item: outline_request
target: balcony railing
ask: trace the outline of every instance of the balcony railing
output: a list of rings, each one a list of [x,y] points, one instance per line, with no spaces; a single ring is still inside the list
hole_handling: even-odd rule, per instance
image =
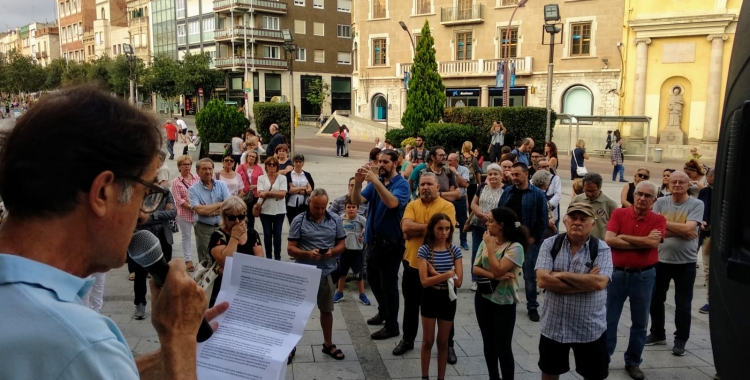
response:
[[[457,76],[496,76],[497,63],[505,60],[497,59],[487,60],[479,59],[477,60],[450,61],[438,62],[438,73],[442,76],[446,77]],[[515,64],[515,69],[516,75],[532,75],[533,56],[524,57],[510,58],[509,61]],[[403,78],[403,73],[411,71],[412,63],[402,63],[397,65],[396,74],[398,77]]]
[[[244,68],[246,61],[248,66],[262,67],[266,68],[283,70],[287,70],[287,61],[279,59],[255,58],[232,57],[214,58],[215,67],[227,69],[236,68]]]
[[[221,11],[236,7],[243,8],[254,8],[261,11],[276,13],[287,13],[287,4],[284,2],[269,0],[214,0],[213,5],[214,11]]]
[[[267,40],[283,42],[283,36],[281,32],[282,31],[253,28],[245,28],[241,26],[234,27],[232,34],[232,29],[228,29],[216,30],[214,38],[216,40],[234,38],[244,39],[246,34],[248,38],[254,38],[262,40]]]
[[[469,7],[455,7],[441,8],[441,24],[448,25],[479,23],[483,22],[484,10],[484,4],[477,4]]]

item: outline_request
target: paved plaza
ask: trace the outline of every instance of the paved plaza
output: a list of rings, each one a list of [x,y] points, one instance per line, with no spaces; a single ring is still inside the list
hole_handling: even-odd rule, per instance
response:
[[[333,341],[346,355],[345,361],[337,361],[321,352],[323,340],[317,309],[313,311],[303,337],[297,346],[297,354],[287,373],[287,379],[301,380],[348,379],[419,379],[421,375],[418,343],[414,349],[402,356],[394,356],[391,352],[400,339],[395,337],[384,341],[372,341],[369,336],[381,326],[367,326],[365,321],[376,313],[375,298],[367,287],[366,292],[373,303],[372,307],[363,305],[357,300],[355,282],[347,283],[346,298],[335,306]],[[698,313],[698,308],[704,304],[707,292],[703,284],[703,271],[701,262],[695,287],[691,336],[686,346],[687,354],[682,357],[673,356],[671,351],[674,327],[674,308],[673,291],[669,292],[667,304],[667,346],[646,347],[642,367],[648,379],[710,379],[715,373],[707,315]],[[371,143],[357,142],[352,144],[351,158],[339,158],[335,156],[335,139],[315,137],[315,126],[300,126],[297,130],[297,151],[306,157],[305,169],[311,173],[318,187],[326,188],[332,199],[345,193],[348,180],[359,166],[366,162]],[[150,304],[147,308],[147,319],[140,321],[133,320],[133,289],[125,266],[108,272],[102,313],[112,318],[122,331],[134,355],[144,354],[159,348],[158,337],[150,322]],[[458,291],[458,308],[455,320],[455,349],[459,363],[447,367],[446,379],[487,379],[487,372],[482,352],[482,342],[474,311],[474,293],[470,291],[468,285]],[[530,321],[526,315],[525,302],[517,306],[517,319],[513,339],[516,379],[524,380],[541,378],[538,362],[539,325]],[[629,322],[629,308],[627,302],[620,322],[617,351],[612,358],[609,379],[630,379],[624,370],[623,352],[626,347]],[[587,165],[590,171],[600,170],[605,179],[604,192],[617,202],[623,184],[609,181],[611,169],[607,158],[594,158]],[[567,173],[568,157],[562,156],[560,165],[563,182],[562,210],[566,208],[571,198],[571,182]],[[655,164],[649,163],[648,167],[659,170],[653,178],[660,179],[660,168],[682,167],[680,162]],[[173,257],[181,257],[180,237],[174,236]],[[640,164],[626,161],[628,179]],[[167,161],[173,176],[178,174],[175,161]],[[464,276],[470,275],[470,260],[464,260]],[[573,372],[561,376],[562,379],[581,379],[578,375]],[[436,379],[436,364],[433,358],[430,374],[431,378]],[[175,147],[176,157],[182,152],[183,145],[178,142]],[[7,120],[0,120],[0,128],[7,127]],[[194,121],[187,117],[187,124],[193,129]],[[281,260],[290,261],[289,257],[284,253]],[[282,238],[286,239],[287,224]],[[416,337],[421,342],[421,330]],[[260,222],[255,227],[261,232]],[[436,358],[436,347],[431,355]]]

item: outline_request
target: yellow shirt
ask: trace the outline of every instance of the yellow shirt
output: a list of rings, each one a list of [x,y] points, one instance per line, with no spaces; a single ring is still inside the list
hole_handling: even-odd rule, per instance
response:
[[[445,213],[449,218],[455,227],[455,209],[452,203],[440,197],[431,203],[426,205],[419,199],[412,201],[408,204],[404,213],[403,219],[409,219],[417,223],[424,224],[428,224],[432,216],[438,213]],[[423,245],[424,241],[424,236],[418,236],[407,239],[405,245],[405,254],[404,259],[407,260],[412,268],[418,268],[418,264],[417,255],[419,247]]]

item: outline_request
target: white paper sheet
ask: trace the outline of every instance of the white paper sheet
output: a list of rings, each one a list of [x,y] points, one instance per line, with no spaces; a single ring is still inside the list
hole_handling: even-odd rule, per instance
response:
[[[237,379],[264,380],[277,380],[285,378],[288,355],[300,340],[316,300],[321,271],[313,266],[283,262],[242,254],[235,254],[233,259],[227,258],[220,292],[216,302],[229,301],[229,310],[217,318],[219,328],[208,341],[198,344],[197,373],[199,380],[233,380]]]

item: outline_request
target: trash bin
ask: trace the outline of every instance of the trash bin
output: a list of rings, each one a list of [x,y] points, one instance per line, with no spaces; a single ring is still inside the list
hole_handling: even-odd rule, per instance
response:
[[[663,149],[661,148],[655,148],[654,151],[653,158],[653,162],[656,163],[660,163],[662,159]]]

